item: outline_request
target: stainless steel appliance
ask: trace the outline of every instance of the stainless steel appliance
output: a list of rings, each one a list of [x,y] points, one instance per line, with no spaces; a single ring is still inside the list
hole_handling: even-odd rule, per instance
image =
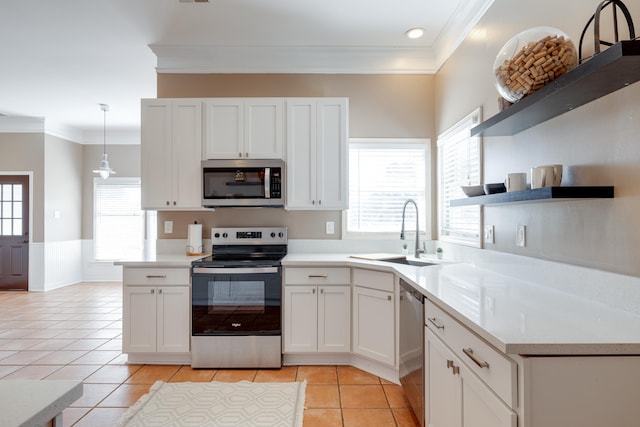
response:
[[[415,290],[412,286],[400,278],[400,326],[399,349],[399,373],[401,385],[413,411],[419,421],[419,426],[424,426],[424,323],[424,296]]]
[[[208,160],[202,161],[202,185],[203,192],[202,207],[284,207],[284,161],[272,159],[231,159],[229,160]]]
[[[192,262],[192,306],[191,367],[196,368],[281,368],[281,298],[282,276],[281,260],[287,253],[287,229],[279,227],[258,228],[212,228],[212,256]]]

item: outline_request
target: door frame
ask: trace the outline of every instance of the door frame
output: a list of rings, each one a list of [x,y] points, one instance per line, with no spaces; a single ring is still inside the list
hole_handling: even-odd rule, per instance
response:
[[[9,175],[22,176],[28,176],[29,196],[29,215],[28,232],[29,240],[28,247],[29,245],[28,264],[28,291],[32,291],[32,278],[35,271],[33,264],[34,259],[33,248],[33,181],[34,171],[0,171],[0,175],[5,176]]]

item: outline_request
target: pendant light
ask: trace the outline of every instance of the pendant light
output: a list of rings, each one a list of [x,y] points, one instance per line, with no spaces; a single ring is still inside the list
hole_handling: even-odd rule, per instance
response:
[[[117,173],[109,167],[108,157],[106,153],[106,114],[109,109],[109,105],[105,104],[99,104],[104,116],[103,129],[103,150],[102,159],[100,163],[100,167],[92,172],[98,173],[102,179],[108,179],[111,174]]]

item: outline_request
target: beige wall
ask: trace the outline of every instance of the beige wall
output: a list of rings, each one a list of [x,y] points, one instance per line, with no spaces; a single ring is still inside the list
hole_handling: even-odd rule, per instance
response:
[[[594,200],[486,206],[484,210],[484,223],[495,225],[495,245],[486,245],[490,249],[600,268],[625,274],[640,276],[640,246],[640,147],[637,136],[640,132],[640,84],[633,85],[512,137],[484,137],[484,182],[501,182],[508,172],[529,172],[533,165],[560,163],[564,165],[563,185],[614,185],[616,198],[611,200]],[[497,113],[497,93],[491,71],[496,54],[508,39],[522,30],[533,26],[546,25],[562,29],[577,41],[584,25],[594,11],[596,4],[579,0],[561,2],[546,0],[533,3],[496,0],[471,35],[436,76],[436,114],[437,132],[441,132],[477,107],[483,106],[485,120]],[[515,226],[519,224],[527,225],[527,248],[515,247]],[[640,16],[640,3],[626,2],[633,16]],[[590,40],[586,50],[593,50]]]
[[[193,97],[349,97],[349,137],[377,137],[434,138],[434,75],[334,75],[312,74],[158,74],[158,98]],[[341,211],[304,211],[288,212],[281,209],[220,209],[214,212],[186,213],[161,212],[158,216],[158,226],[159,238],[186,238],[187,224],[199,218],[205,230],[213,225],[220,226],[249,225],[285,225],[289,227],[289,237],[299,239],[340,239]],[[323,234],[325,221],[335,221],[336,235]],[[174,233],[168,236],[163,233],[164,220],[174,221]]]
[[[94,179],[99,176],[91,171],[99,166],[103,150],[103,145],[84,145],[82,163],[83,167],[82,174],[82,239],[93,239],[93,220],[94,208],[93,201]],[[116,171],[115,177],[140,177],[140,145],[109,145],[107,148],[108,157],[111,168]]]
[[[0,133],[0,172],[33,172],[33,181],[32,185],[33,191],[32,197],[33,203],[32,208],[33,218],[31,219],[33,226],[31,237],[32,243],[40,243],[44,242],[44,221],[43,217],[44,209],[44,187],[45,183],[44,152],[44,135],[41,133]]]
[[[44,152],[45,172],[44,217],[46,242],[76,240],[80,238],[82,215],[82,145],[45,134]],[[55,217],[55,212],[59,212],[59,218]]]

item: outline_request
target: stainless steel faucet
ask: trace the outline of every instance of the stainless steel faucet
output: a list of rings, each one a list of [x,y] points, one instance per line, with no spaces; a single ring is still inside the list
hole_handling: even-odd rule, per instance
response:
[[[408,199],[404,204],[402,214],[402,224],[400,237],[403,241],[405,238],[405,218],[406,208],[409,203],[411,203],[415,206],[416,214],[416,225],[415,229],[416,233],[415,246],[414,257],[419,259],[419,253],[425,252],[419,248],[419,222],[418,207],[416,202],[412,199]]]

